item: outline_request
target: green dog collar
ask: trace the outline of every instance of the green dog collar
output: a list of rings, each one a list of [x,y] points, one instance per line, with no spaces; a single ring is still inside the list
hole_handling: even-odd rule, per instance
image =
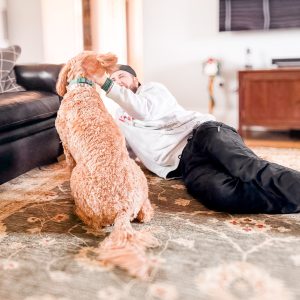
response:
[[[80,85],[87,84],[93,87],[94,87],[95,83],[92,81],[84,77],[79,77],[75,79],[74,79],[69,82],[69,85],[78,84]]]

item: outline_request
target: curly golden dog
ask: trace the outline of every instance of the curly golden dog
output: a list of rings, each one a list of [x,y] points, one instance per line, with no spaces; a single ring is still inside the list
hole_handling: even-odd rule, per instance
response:
[[[106,264],[120,267],[126,270],[132,275],[143,279],[148,278],[151,268],[156,262],[146,256],[145,249],[149,247],[155,247],[159,245],[159,241],[148,231],[137,231],[132,228],[130,221],[136,219],[141,222],[149,222],[153,216],[153,209],[148,198],[148,187],[146,177],[138,165],[129,157],[124,137],[105,107],[93,83],[86,79],[82,66],[83,63],[96,65],[99,75],[99,70],[108,73],[113,69],[117,62],[117,57],[111,53],[100,55],[86,51],[68,61],[60,72],[57,84],[57,93],[63,97],[58,113],[55,125],[62,142],[67,164],[71,171],[70,184],[71,192],[75,202],[75,212],[83,222],[97,230],[105,226],[114,225],[112,232],[99,246],[99,260]]]

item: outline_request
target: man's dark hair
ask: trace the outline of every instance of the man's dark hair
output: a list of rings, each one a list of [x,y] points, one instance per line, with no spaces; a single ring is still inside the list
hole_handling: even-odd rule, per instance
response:
[[[137,77],[137,75],[133,68],[128,65],[118,64],[114,70],[111,74],[117,71],[122,70],[120,71],[125,71],[129,73],[135,77]]]

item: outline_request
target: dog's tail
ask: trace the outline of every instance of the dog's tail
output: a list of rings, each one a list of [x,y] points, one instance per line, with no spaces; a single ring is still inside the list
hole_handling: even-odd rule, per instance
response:
[[[148,257],[145,252],[145,248],[153,248],[159,246],[160,242],[148,231],[137,231],[132,228],[128,214],[124,212],[120,214],[116,217],[114,227],[111,233],[100,245],[98,258],[105,264],[116,266],[128,271],[129,274],[144,280],[148,279],[152,268],[158,263],[155,260]]]

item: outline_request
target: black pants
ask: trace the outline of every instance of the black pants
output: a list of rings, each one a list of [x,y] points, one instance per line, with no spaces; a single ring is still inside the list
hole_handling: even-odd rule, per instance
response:
[[[180,165],[183,179],[189,193],[210,209],[235,213],[292,213],[300,211],[300,172],[267,161],[260,158],[248,148],[247,148],[242,139],[234,129],[222,123],[213,121],[209,121],[204,123],[195,129],[182,153]]]

